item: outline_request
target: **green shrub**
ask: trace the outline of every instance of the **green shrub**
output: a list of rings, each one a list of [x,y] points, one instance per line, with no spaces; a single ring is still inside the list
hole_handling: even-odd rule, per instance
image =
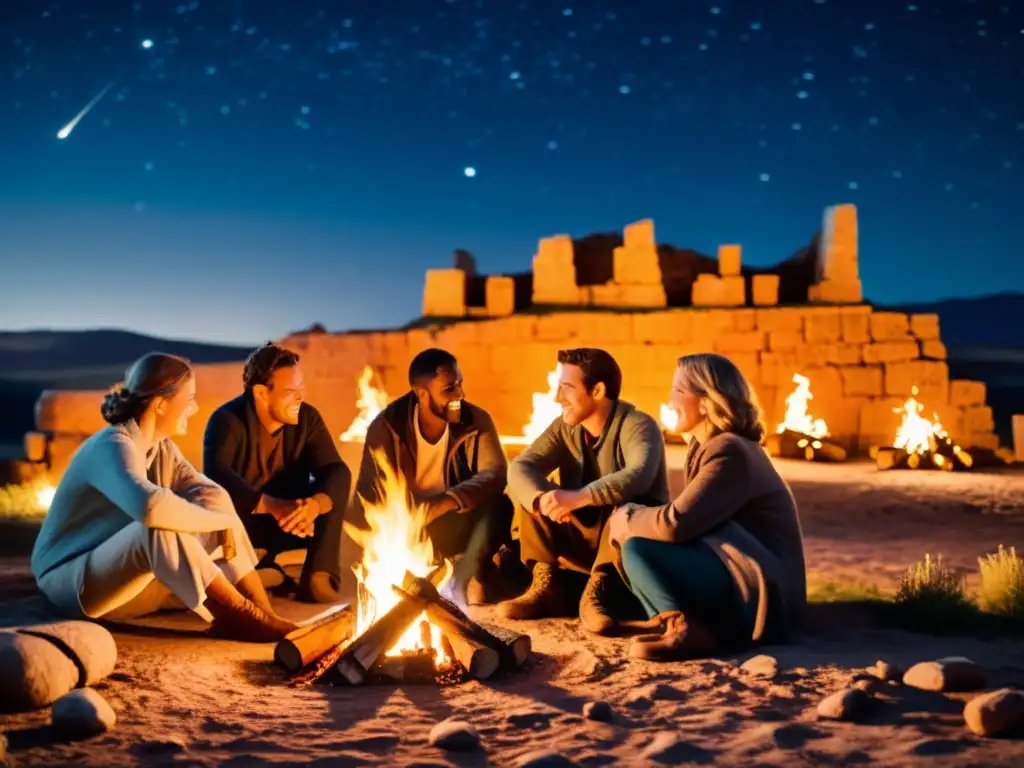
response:
[[[894,597],[894,602],[911,628],[934,632],[959,632],[974,624],[978,615],[977,606],[966,596],[962,577],[942,563],[941,555],[933,558],[927,553],[924,560],[908,568],[900,581],[899,587]]]

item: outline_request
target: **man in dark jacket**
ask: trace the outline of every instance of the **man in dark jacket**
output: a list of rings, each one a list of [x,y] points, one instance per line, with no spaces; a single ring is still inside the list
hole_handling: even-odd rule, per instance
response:
[[[425,507],[425,526],[436,557],[459,559],[455,571],[455,587],[471,602],[487,602],[498,577],[493,555],[510,539],[512,504],[505,494],[507,463],[493,420],[485,410],[464,400],[463,376],[454,356],[442,349],[429,349],[416,355],[409,368],[410,391],[390,404],[368,425],[351,518],[355,527],[366,528],[365,506],[381,502],[379,461],[385,461],[407,483],[408,501]]]
[[[299,584],[299,598],[315,602],[333,602],[340,599],[339,588],[349,569],[341,560],[342,524],[351,486],[351,473],[340,457],[334,441],[317,409],[304,402],[304,383],[298,354],[269,342],[249,355],[243,374],[244,394],[220,406],[210,417],[204,435],[203,472],[227,490],[255,548],[267,549],[270,554],[296,549],[308,550]]]
[[[557,400],[563,412],[512,464],[508,472],[509,493],[516,505],[516,522],[524,564],[533,571],[532,586],[522,596],[502,603],[499,610],[505,618],[526,619],[577,614],[568,597],[566,571],[589,575],[577,611],[585,628],[599,634],[610,634],[627,615],[629,604],[639,608],[617,570],[621,554],[610,542],[606,523],[613,508],[627,503],[668,504],[669,494],[664,440],[656,420],[621,399],[622,373],[612,355],[601,349],[583,348],[558,352],[560,375]],[[559,485],[549,479],[557,469]]]

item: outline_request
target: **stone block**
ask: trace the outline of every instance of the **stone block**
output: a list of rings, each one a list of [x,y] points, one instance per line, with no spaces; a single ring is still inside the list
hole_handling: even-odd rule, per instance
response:
[[[513,278],[504,276],[488,276],[485,283],[486,305],[487,316],[500,317],[513,314],[515,307],[515,284]]]
[[[870,315],[864,313],[852,314],[854,313],[840,312],[841,335],[842,341],[852,344],[864,344],[871,341],[870,328]]]
[[[964,440],[964,447],[969,449],[974,448],[995,451],[999,450],[1000,446],[998,436],[993,433],[990,432],[986,433],[980,433],[968,434]]]
[[[857,280],[835,280],[827,279],[808,287],[808,302],[816,304],[857,304],[864,300],[861,282]]]
[[[913,387],[919,388],[918,400],[933,408],[948,402],[949,394],[949,380],[948,367],[945,362],[916,360],[907,362],[890,363],[885,365],[885,395],[901,397],[911,397]]]
[[[692,302],[694,306],[716,306],[721,307],[742,306],[746,303],[745,288],[745,280],[741,277],[721,277],[704,273],[699,275],[692,288]]]
[[[1014,458],[1017,463],[1024,463],[1024,414],[1014,414],[1012,417],[1012,427]]]
[[[627,225],[624,229],[624,247],[628,249],[647,250],[656,249],[656,242],[654,224],[653,219],[643,219]]]
[[[868,365],[864,366],[842,366],[838,369],[841,376],[843,397],[867,396],[872,397],[882,396],[884,389],[884,368],[880,365]]]
[[[801,368],[812,366],[823,366],[828,365],[832,350],[835,345],[828,343],[806,343],[795,350],[796,357]]]
[[[538,250],[533,259],[533,287],[532,300],[534,304],[573,305],[580,303],[580,292],[576,280],[573,240],[567,235],[552,236],[539,241]]]
[[[752,303],[757,306],[774,306],[778,304],[779,298],[779,289],[780,279],[778,275],[758,274],[751,277],[752,297]]]
[[[733,362],[743,375],[749,385],[756,388],[761,382],[761,373],[759,359],[759,354],[756,352],[735,351],[724,355]]]
[[[602,348],[610,344],[628,343],[633,341],[633,326],[628,315],[620,313],[602,312],[581,312],[573,317],[579,329],[576,334],[579,346],[598,347]]]
[[[910,335],[910,325],[909,318],[906,314],[898,312],[873,312],[870,316],[870,332],[872,341],[897,341],[906,340]]]
[[[40,394],[35,407],[35,425],[38,431],[89,435],[107,426],[100,413],[100,408],[105,392],[100,390],[45,390]]]
[[[667,299],[664,286],[660,282],[652,285],[624,285],[619,287],[619,303],[613,306],[624,307],[647,308],[657,308],[667,306]]]
[[[990,432],[996,428],[991,407],[980,405],[974,405],[963,408],[964,428],[965,433],[981,433]]]
[[[772,331],[767,333],[767,347],[769,351],[794,350],[801,346],[805,343],[802,332],[790,331]]]
[[[829,282],[859,285],[858,242],[859,238],[856,206],[848,204],[827,207],[824,212],[817,259],[817,275],[819,284]]]
[[[766,349],[765,333],[758,331],[743,332],[733,331],[720,334],[715,337],[713,347],[714,351],[728,356],[732,353],[756,353]]]
[[[985,404],[986,396],[986,386],[984,382],[960,379],[954,379],[950,381],[949,398],[950,405],[961,407]]]
[[[863,345],[838,343],[836,344],[828,345],[826,359],[829,364],[848,366],[860,364],[863,360]]]
[[[902,341],[879,342],[863,345],[863,358],[865,363],[890,363],[910,361],[918,358],[919,350],[917,342],[912,340]]]
[[[939,318],[938,314],[911,314],[909,320],[910,330],[914,337],[920,340],[938,340],[940,337]]]
[[[662,275],[656,249],[624,246],[615,248],[613,252],[613,282],[620,285],[641,285],[662,286]]]
[[[718,246],[718,257],[719,275],[723,277],[734,277],[741,275],[741,267],[742,249],[740,245],[736,244],[727,244]]]
[[[903,417],[897,410],[901,408],[905,401],[898,398],[883,398],[871,399],[861,407],[858,432],[859,448],[865,449],[892,445]]]
[[[731,312],[733,319],[733,329],[740,332],[747,332],[757,330],[757,317],[755,308],[737,309]]]
[[[427,269],[423,303],[423,315],[429,317],[460,317],[466,315],[466,272],[459,269]]]
[[[920,357],[928,359],[943,360],[947,359],[947,350],[943,342],[937,339],[927,339],[919,342],[920,346]]]
[[[755,314],[758,329],[764,331],[775,331],[797,333],[802,335],[804,327],[804,314],[802,310],[797,308],[784,308],[780,307],[769,309],[756,309]]]
[[[528,341],[534,339],[539,316],[531,315],[513,315],[508,317],[487,322],[480,322],[480,342],[487,344],[496,345]],[[410,332],[410,352],[412,345],[412,332]]]
[[[762,352],[759,359],[760,365],[760,380],[764,385],[781,387],[785,390],[792,387],[793,374],[800,373],[801,366],[796,351],[792,350],[775,352]]]
[[[534,339],[543,342],[555,342],[571,346],[579,346],[575,342],[586,322],[587,314],[570,312],[557,312],[537,316],[534,328]]]
[[[23,441],[25,456],[29,461],[36,462],[40,462],[44,460],[46,456],[47,444],[47,439],[46,435],[40,432],[31,431],[25,434]]]
[[[693,313],[686,310],[669,310],[654,312],[643,312],[633,313],[630,317],[633,328],[633,338],[639,342],[664,343],[670,344],[690,341],[693,336]]]
[[[838,342],[841,338],[841,316],[837,313],[819,313],[815,312],[807,315],[805,319],[805,337],[808,343],[823,343]]]

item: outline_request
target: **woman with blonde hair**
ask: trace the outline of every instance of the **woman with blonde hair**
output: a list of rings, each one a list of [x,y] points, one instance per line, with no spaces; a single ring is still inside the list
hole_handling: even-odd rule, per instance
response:
[[[233,639],[266,642],[277,640],[296,627],[275,614],[255,568],[256,554],[226,491],[196,470],[182,455],[171,438],[185,433],[188,418],[197,411],[195,378],[188,360],[161,352],[144,355],[128,369],[124,382],[106,395],[100,411],[109,425],[88,438],[76,451],[61,478],[32,552],[31,569],[42,592],[64,614],[75,617],[124,619],[149,613],[166,605],[170,597],[213,623],[216,634]]]
[[[685,463],[685,486],[672,503],[661,506],[626,505],[615,510],[609,521],[609,537],[621,550],[623,575],[651,618],[639,626],[652,632],[632,640],[630,656],[650,660],[672,660],[702,656],[759,642],[783,640],[799,621],[807,600],[802,533],[793,496],[761,445],[766,431],[755,394],[737,367],[728,358],[713,354],[694,354],[680,358],[672,385],[671,406],[679,417],[678,430],[690,436]]]

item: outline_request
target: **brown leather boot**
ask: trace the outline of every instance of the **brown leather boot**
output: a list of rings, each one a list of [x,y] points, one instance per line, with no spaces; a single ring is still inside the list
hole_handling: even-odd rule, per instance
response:
[[[655,661],[678,661],[709,656],[718,649],[718,643],[712,630],[704,622],[697,620],[688,620],[683,613],[677,611],[660,614],[652,619],[652,623],[661,621],[663,631],[659,634],[642,635],[634,638],[631,642],[628,653],[631,658]]]
[[[588,631],[600,635],[610,635],[616,630],[617,622],[613,614],[613,579],[618,576],[602,572],[595,572],[589,578],[582,594],[579,605],[579,616],[582,624]]]
[[[525,593],[516,598],[499,603],[498,608],[499,614],[505,618],[522,620],[555,617],[563,617],[572,615],[556,566],[545,563],[535,563],[533,570],[533,578],[529,588]]]
[[[299,626],[262,609],[229,583],[222,575],[218,575],[207,588],[207,596],[204,605],[214,618],[213,635],[227,639],[251,642],[277,642]]]
[[[257,571],[254,570],[239,580],[234,586],[242,596],[253,602],[256,606],[269,613],[274,613],[270,599],[268,594]]]

